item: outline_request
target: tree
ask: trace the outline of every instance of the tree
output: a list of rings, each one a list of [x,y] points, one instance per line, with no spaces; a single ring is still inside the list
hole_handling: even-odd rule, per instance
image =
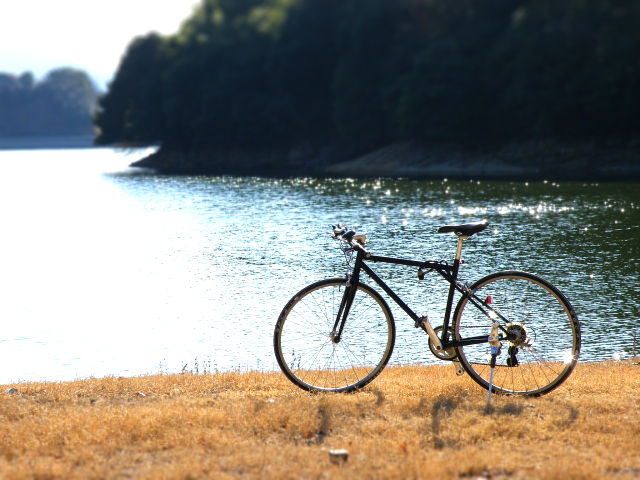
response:
[[[70,68],[59,68],[49,72],[42,81],[36,82],[32,73],[26,72],[17,77],[12,75],[0,74],[0,134],[9,135],[53,135],[90,134],[92,130],[92,115],[96,105],[97,91],[90,78],[85,72]]]
[[[99,108],[94,121],[99,130],[95,141],[98,145],[118,142],[134,144],[153,144],[163,140],[165,132],[163,104],[162,77],[165,67],[164,56],[164,39],[157,34],[153,33],[134,39],[130,45],[106,94],[99,99]]]
[[[368,149],[399,140],[441,141],[478,145],[493,145],[521,138],[546,137],[604,138],[610,135],[632,136],[640,134],[640,28],[640,4],[626,0],[487,0],[479,3],[473,0],[204,0],[175,36],[163,37],[154,35],[138,38],[130,45],[96,117],[100,143],[124,142],[161,143],[167,148],[186,151],[214,148],[287,148],[304,142],[317,146],[348,143],[353,150]]]

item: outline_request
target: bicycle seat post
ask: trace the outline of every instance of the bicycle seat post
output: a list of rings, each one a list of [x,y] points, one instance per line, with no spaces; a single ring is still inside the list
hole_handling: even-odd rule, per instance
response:
[[[462,249],[464,240],[468,239],[470,235],[457,234],[457,247],[454,261],[453,270],[453,274],[454,282],[457,278],[458,272],[460,264],[462,263],[461,256]]]
[[[455,262],[459,263],[461,259],[461,254],[463,243],[463,241],[467,239],[469,237],[465,236],[461,236],[458,236],[457,251],[456,249]]]

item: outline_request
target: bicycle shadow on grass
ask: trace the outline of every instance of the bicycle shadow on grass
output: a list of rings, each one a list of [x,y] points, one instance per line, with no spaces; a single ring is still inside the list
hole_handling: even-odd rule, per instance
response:
[[[458,447],[459,440],[451,438],[446,438],[445,433],[455,428],[452,423],[466,415],[471,415],[479,422],[503,422],[506,417],[519,418],[541,415],[536,404],[528,403],[522,399],[511,400],[502,398],[491,404],[480,405],[462,400],[444,396],[440,396],[434,401],[422,398],[417,406],[416,411],[423,415],[425,411],[430,411],[430,419],[425,419],[427,423],[425,430],[431,441],[433,448],[440,450],[446,447]],[[579,417],[578,410],[570,405],[556,405],[554,413],[559,417],[556,421],[556,427],[565,429],[571,426]]]

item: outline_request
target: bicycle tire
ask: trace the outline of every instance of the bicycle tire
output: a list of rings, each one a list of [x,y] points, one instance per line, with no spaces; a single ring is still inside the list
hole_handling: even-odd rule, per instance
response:
[[[535,396],[546,394],[561,385],[568,377],[576,366],[579,356],[581,343],[580,324],[572,306],[562,293],[547,281],[535,275],[517,271],[503,271],[486,276],[470,287],[477,299],[485,301],[487,297],[491,297],[490,307],[506,318],[508,323],[499,318],[495,320],[516,337],[513,341],[502,340],[501,352],[497,359],[494,375],[492,392],[504,394]],[[457,340],[490,333],[493,321],[479,309],[470,303],[468,296],[463,296],[457,304],[453,319],[454,336]],[[475,382],[488,390],[490,374],[490,344],[484,343],[476,345],[457,347],[457,353],[462,366]]]
[[[313,283],[294,295],[281,312],[274,330],[274,348],[277,361],[284,374],[297,386],[308,391],[350,392],[360,389],[372,381],[385,367],[392,353],[395,340],[395,325],[391,311],[385,300],[372,287],[359,283],[340,341],[334,344],[330,336],[346,286],[344,278],[332,278]]]

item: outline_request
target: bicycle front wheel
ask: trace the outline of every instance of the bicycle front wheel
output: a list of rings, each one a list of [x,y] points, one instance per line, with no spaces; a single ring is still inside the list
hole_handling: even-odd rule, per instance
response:
[[[391,356],[395,339],[395,326],[391,312],[386,302],[375,290],[364,284],[359,284],[339,341],[334,343],[332,332],[345,291],[345,279],[326,279],[310,285],[298,293],[287,303],[276,324],[274,335],[274,350],[279,365],[286,376],[295,384],[304,390],[343,392],[354,391],[368,384],[382,371]]]
[[[536,396],[547,393],[559,386],[571,373],[578,360],[581,342],[579,321],[571,305],[559,290],[541,278],[524,272],[501,272],[485,277],[471,286],[477,301],[486,302],[488,315],[474,305],[467,296],[461,298],[454,314],[454,336],[458,340],[490,334],[493,321],[500,325],[500,333],[503,337],[501,351],[497,358],[494,374],[492,391],[497,393]],[[490,345],[486,343],[458,347],[458,355],[462,366],[477,383],[488,390],[490,377]]]

